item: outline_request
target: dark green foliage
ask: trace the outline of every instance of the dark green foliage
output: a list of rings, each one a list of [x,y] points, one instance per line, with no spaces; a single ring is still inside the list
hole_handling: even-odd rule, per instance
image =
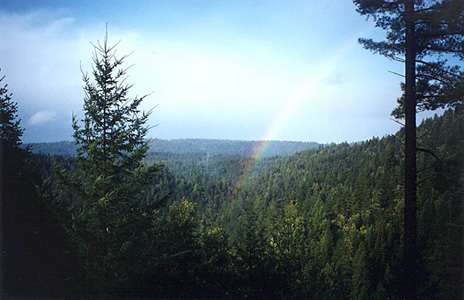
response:
[[[462,105],[464,98],[464,71],[461,64],[452,63],[457,59],[464,60],[464,6],[461,0],[434,1],[415,1],[413,17],[415,29],[415,46],[417,69],[416,91],[417,109],[421,111]],[[387,32],[386,41],[378,42],[369,39],[361,38],[360,41],[366,49],[395,60],[403,62],[406,51],[404,1],[372,0],[354,0],[360,14],[373,18],[377,27],[381,28]],[[396,117],[404,117],[404,96],[398,99],[399,106],[391,113]]]
[[[405,69],[404,83],[402,87],[404,93],[398,101],[399,105],[392,113],[395,117],[405,119],[404,199],[403,278],[404,298],[417,298],[420,269],[418,252],[417,221],[418,202],[417,193],[417,157],[416,114],[417,110],[434,110],[438,108],[455,107],[462,106],[464,99],[464,72],[461,65],[448,62],[450,58],[464,59],[464,6],[462,0],[442,0],[419,1],[409,0],[399,1],[377,0],[354,0],[359,13],[373,18],[376,25],[386,31],[386,41],[376,42],[370,39],[359,39],[365,48],[374,52],[404,63]]]
[[[380,299],[399,297],[401,290],[402,250],[403,188],[401,181],[403,164],[402,149],[403,131],[398,134],[351,145],[344,143],[304,152],[285,158],[275,158],[261,161],[242,186],[236,186],[237,174],[226,173],[220,182],[215,177],[196,173],[193,163],[177,170],[180,177],[174,176],[169,180],[173,195],[185,196],[198,204],[198,215],[224,228],[230,235],[231,253],[236,265],[238,293],[250,297],[278,298],[282,295],[298,299],[311,295],[317,299],[340,299],[351,298]],[[418,130],[418,147],[430,149],[439,159],[424,151],[418,154],[419,183],[418,228],[421,275],[419,286],[422,298],[458,298],[462,296],[462,252],[462,208],[463,178],[462,153],[463,127],[462,109],[445,112],[443,117],[425,120]],[[213,163],[209,172],[213,174],[223,168],[233,170],[237,163],[246,169],[246,161],[225,159],[223,164]],[[447,234],[442,234],[445,227]]]
[[[85,269],[88,282],[98,296],[107,293],[119,286],[125,286],[132,277],[125,274],[135,266],[141,266],[146,254],[147,242],[150,238],[150,231],[156,222],[155,210],[157,203],[143,203],[143,197],[148,184],[155,176],[159,166],[141,165],[148,149],[148,142],[144,139],[149,127],[145,125],[151,112],[139,114],[139,106],[144,98],[129,99],[127,95],[132,85],[124,85],[125,70],[119,69],[125,58],[115,58],[114,47],[109,47],[106,36],[104,43],[95,47],[93,81],[84,74],[84,88],[86,95],[84,102],[85,116],[82,121],[82,128],[75,116],[73,120],[74,136],[77,146],[77,171],[70,173],[63,169],[58,174],[68,191],[67,196],[71,198],[73,205],[71,212],[72,219],[67,228],[81,257],[81,261]]]
[[[68,238],[58,219],[49,197],[47,185],[42,181],[36,158],[27,151],[20,148],[23,130],[20,126],[20,121],[17,116],[17,103],[13,102],[12,94],[8,94],[6,85],[0,89],[0,161],[1,219],[1,243],[2,259],[1,264],[0,297],[27,296],[63,296],[77,293],[78,284],[74,284],[79,276],[79,269],[72,251],[69,247]]]
[[[403,131],[394,135],[350,145],[345,143],[323,147],[287,157],[276,157],[260,160],[250,169],[253,160],[232,156],[215,156],[206,167],[204,155],[166,156],[170,168],[162,168],[152,181],[139,207],[115,216],[111,222],[114,234],[110,235],[111,271],[119,276],[113,279],[117,284],[111,290],[113,296],[183,298],[346,299],[374,299],[399,298],[401,293],[403,193],[404,187],[401,183]],[[463,160],[464,120],[462,110],[446,111],[443,116],[425,120],[418,128],[418,146],[432,150],[438,159],[426,151],[418,153],[418,245],[420,261],[419,296],[423,298],[460,299],[463,293],[462,227],[464,223],[463,206]],[[147,212],[144,206],[167,197],[168,206],[155,212]],[[72,171],[78,162],[56,157]],[[73,205],[62,196],[55,203],[65,207]],[[90,283],[103,294],[100,281],[92,279]],[[44,161],[42,165],[51,165],[50,158],[40,156]],[[48,174],[50,167],[42,167],[43,174]],[[243,170],[251,170],[243,181]],[[80,284],[90,290],[89,281]]]
[[[25,167],[24,162],[28,152],[20,149],[21,143],[21,137],[24,131],[20,126],[21,121],[18,117],[17,112],[18,110],[17,103],[12,100],[12,94],[8,92],[6,83],[4,86],[0,88],[0,153],[1,167],[0,165],[1,188],[2,198],[10,198],[20,184],[22,180],[21,176]],[[6,78],[4,76],[0,78],[0,84]]]
[[[9,149],[14,148],[18,148],[21,144],[21,137],[24,131],[20,126],[20,120],[17,114],[17,103],[12,100],[12,94],[8,93],[7,84],[0,88],[0,139],[2,146]],[[6,76],[0,77],[0,85],[5,77]]]
[[[24,144],[29,148],[32,153],[48,155],[58,155],[66,157],[75,157],[77,154],[77,149],[78,147],[74,141],[63,141],[59,142],[39,143],[28,143]]]
[[[130,87],[120,85],[124,71],[116,71],[122,61],[113,57],[113,48],[108,47],[106,42],[96,47],[94,83],[84,75],[86,97],[84,103],[85,117],[81,128],[75,117],[73,123],[78,154],[76,159],[55,158],[54,164],[62,167],[57,174],[50,173],[50,178],[61,182],[66,189],[52,188],[57,206],[65,209],[62,220],[78,253],[85,277],[80,281],[85,296],[167,297],[222,297],[228,293],[222,286],[232,286],[234,275],[226,236],[220,228],[211,227],[199,231],[199,220],[196,215],[196,204],[188,201],[180,195],[186,191],[174,191],[182,179],[176,179],[165,170],[161,170],[156,164],[142,164],[148,149],[148,142],[143,139],[148,129],[145,125],[149,114],[138,115],[138,107],[142,99],[126,99],[127,92]],[[205,193],[208,186],[196,184],[187,193],[198,199]],[[169,208],[158,210],[168,199],[170,204]],[[43,168],[45,172],[52,162],[44,161]],[[196,181],[198,177],[193,173],[191,179]],[[179,202],[170,199],[184,199]]]
[[[78,166],[95,186],[92,190],[96,195],[86,195],[95,200],[102,197],[107,197],[110,192],[114,194],[114,198],[121,197],[126,198],[140,192],[140,187],[144,185],[143,179],[148,182],[155,172],[155,167],[142,167],[141,162],[148,150],[148,142],[144,139],[149,128],[145,125],[151,112],[139,114],[139,106],[145,97],[130,99],[126,97],[132,85],[124,85],[125,75],[125,70],[118,69],[123,62],[125,57],[118,59],[114,56],[114,47],[108,46],[106,37],[104,44],[95,47],[94,67],[93,74],[95,82],[93,84],[88,76],[84,75],[84,88],[86,95],[84,102],[85,117],[82,121],[84,127],[80,127],[77,118],[73,118],[74,137],[78,148]]]

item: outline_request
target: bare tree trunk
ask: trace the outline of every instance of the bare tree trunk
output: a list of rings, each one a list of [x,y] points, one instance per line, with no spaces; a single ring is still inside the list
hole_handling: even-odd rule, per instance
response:
[[[416,108],[415,85],[415,69],[416,51],[415,46],[416,42],[415,35],[415,23],[413,19],[414,11],[414,0],[405,0],[406,38],[406,44],[405,71],[406,75],[405,90],[405,173],[404,216],[404,254],[403,258],[404,272],[404,297],[407,299],[415,299],[417,295],[417,195],[416,153]]]

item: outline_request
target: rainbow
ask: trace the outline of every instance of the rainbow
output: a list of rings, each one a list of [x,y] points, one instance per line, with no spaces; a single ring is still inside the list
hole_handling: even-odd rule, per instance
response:
[[[343,44],[335,52],[328,56],[310,76],[301,84],[297,90],[293,92],[289,98],[285,100],[280,114],[273,124],[267,130],[256,146],[250,159],[252,162],[247,162],[236,184],[237,188],[241,189],[251,173],[262,158],[270,143],[275,137],[277,133],[289,119],[302,102],[315,96],[319,90],[321,80],[329,76],[344,57],[347,52],[359,44],[357,43],[358,37],[364,36],[373,30],[370,23],[360,30],[356,32],[345,40]]]

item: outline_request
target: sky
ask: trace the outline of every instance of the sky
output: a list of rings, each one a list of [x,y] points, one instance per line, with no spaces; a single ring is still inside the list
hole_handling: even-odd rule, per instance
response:
[[[355,5],[350,0],[329,0],[283,1],[265,0],[203,1],[197,0],[67,1],[51,0],[41,1],[3,0],[0,5],[0,60],[1,74],[19,108],[24,142],[48,142],[72,139],[71,121],[73,113],[81,120],[85,114],[82,109],[84,96],[82,72],[92,74],[93,44],[103,41],[107,24],[110,44],[118,43],[116,50],[119,56],[130,54],[122,67],[129,67],[127,82],[134,84],[129,95],[133,97],[149,94],[141,106],[145,112],[155,107],[149,121],[149,137],[165,139],[192,138],[311,141],[322,143],[360,141],[395,133],[400,127],[390,116],[401,93],[399,86],[402,78],[392,72],[403,73],[403,65],[364,50],[358,42],[360,36],[382,41],[385,34],[370,21],[357,13]]]

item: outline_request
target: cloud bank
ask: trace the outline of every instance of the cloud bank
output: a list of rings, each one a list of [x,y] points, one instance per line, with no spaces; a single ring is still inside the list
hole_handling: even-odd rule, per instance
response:
[[[44,111],[40,111],[31,116],[28,120],[29,125],[40,125],[55,121],[56,115],[57,115],[55,111],[46,110]]]
[[[109,23],[110,44],[121,41],[117,48],[117,56],[134,52],[126,60],[126,67],[133,65],[128,71],[128,83],[134,83],[130,96],[151,94],[141,106],[144,111],[156,106],[149,125],[160,124],[149,134],[161,138],[215,138],[256,140],[263,139],[298,140],[324,142],[364,139],[393,132],[398,128],[388,118],[399,92],[397,77],[381,75],[387,73],[383,58],[368,54],[357,44],[358,30],[348,36],[325,35],[319,31],[308,32],[306,28],[319,28],[324,26],[310,26],[311,19],[301,12],[299,21],[295,19],[288,23],[284,17],[275,18],[277,11],[263,19],[247,11],[248,16],[212,12],[210,16],[203,12],[193,20],[186,18],[167,25],[133,26],[123,27],[118,22]],[[91,74],[92,42],[102,41],[105,33],[105,23],[98,19],[82,21],[80,17],[67,10],[42,10],[23,14],[0,12],[0,27],[9,29],[1,32],[0,55],[0,66],[19,105],[20,117],[28,121],[26,125],[39,126],[42,130],[25,128],[24,141],[40,141],[69,139],[72,132],[70,121],[72,112],[83,118],[82,105],[84,96],[81,70]],[[371,129],[367,134],[347,129],[354,126]],[[369,118],[376,118],[375,127],[369,125]],[[244,22],[234,19],[245,17],[251,19]],[[252,19],[255,26],[243,26]],[[332,22],[330,30],[335,30],[338,24]],[[300,89],[307,92],[300,95]],[[297,93],[298,101],[293,100]]]

